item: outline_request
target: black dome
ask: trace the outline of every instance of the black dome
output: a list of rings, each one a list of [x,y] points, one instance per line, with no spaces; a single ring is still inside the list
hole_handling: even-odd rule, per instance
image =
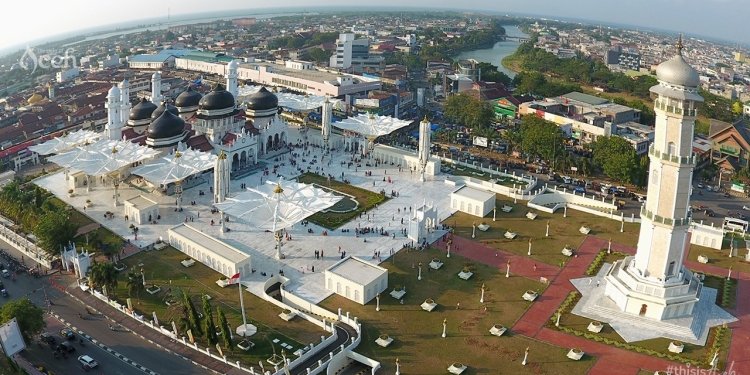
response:
[[[197,106],[202,97],[202,94],[192,89],[191,85],[187,90],[178,95],[175,101],[175,107],[188,107]]]
[[[184,132],[185,125],[185,121],[170,111],[164,111],[159,117],[152,121],[148,128],[147,134],[149,139],[165,139],[177,136]]]
[[[178,109],[174,106],[173,105],[166,102],[162,102],[162,104],[155,109],[151,115],[152,120],[157,118],[166,110],[176,115],[180,114],[179,113]]]
[[[256,111],[262,111],[266,110],[275,109],[278,105],[278,99],[276,95],[268,91],[265,87],[261,87],[259,91],[249,97],[247,101],[247,108]]]
[[[217,84],[211,92],[201,98],[199,102],[199,108],[205,110],[219,110],[223,109],[234,108],[235,104],[235,98],[230,92],[226,91],[223,85]]]
[[[157,106],[144,98],[142,98],[140,102],[136,105],[132,107],[129,113],[129,119],[135,121],[140,120],[149,119],[152,113],[156,110]]]

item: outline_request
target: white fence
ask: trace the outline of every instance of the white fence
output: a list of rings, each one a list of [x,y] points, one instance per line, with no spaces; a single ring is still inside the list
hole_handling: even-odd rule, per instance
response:
[[[51,257],[41,248],[27,238],[15,232],[12,228],[12,222],[4,217],[0,216],[0,238],[15,248],[26,256],[32,259],[48,269],[52,269],[52,264],[55,258]]]
[[[495,169],[483,167],[476,162],[470,163],[449,158],[445,156],[433,155],[435,157],[454,166],[458,166],[475,169],[491,175],[496,175],[500,177],[513,179],[518,181],[518,186],[515,188],[497,184],[493,184],[488,181],[483,181],[490,185],[495,185],[497,189],[503,191],[498,191],[492,190],[497,193],[513,197],[511,194],[528,194],[533,189],[537,182],[536,178],[529,175],[517,174],[514,172],[508,173],[507,169],[502,171],[498,168]],[[450,178],[457,178],[462,176],[453,176]],[[483,180],[473,179],[477,181],[481,181]],[[518,192],[519,188],[522,192]]]

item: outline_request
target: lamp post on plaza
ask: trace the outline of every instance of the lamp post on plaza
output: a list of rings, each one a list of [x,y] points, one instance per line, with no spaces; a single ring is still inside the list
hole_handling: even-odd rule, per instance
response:
[[[550,224],[549,219],[546,224],[546,230],[545,237],[549,237],[549,230]]]
[[[379,313],[380,309],[379,302],[380,298],[380,294],[378,293],[376,296],[376,311],[378,311]]]
[[[530,256],[531,256],[532,252],[531,247],[532,249],[532,241],[533,240],[529,239],[528,244],[528,250],[527,255]]]
[[[484,282],[481,287],[481,290],[480,303],[484,303],[485,286]]]
[[[510,260],[508,260],[506,264],[506,273],[505,277],[508,278],[509,278],[510,264]]]
[[[443,322],[443,329],[441,337],[444,338],[446,337],[446,331],[447,323],[447,319],[444,319]]]
[[[421,282],[422,276],[421,277],[422,272],[422,262],[419,262],[418,267],[418,280],[420,280]]]

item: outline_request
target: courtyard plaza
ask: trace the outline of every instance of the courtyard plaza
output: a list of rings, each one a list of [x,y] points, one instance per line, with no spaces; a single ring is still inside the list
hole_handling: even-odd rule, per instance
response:
[[[328,229],[309,222],[295,225],[287,231],[282,248],[285,259],[277,261],[273,233],[260,231],[242,222],[231,219],[225,224],[230,230],[222,234],[218,212],[213,212],[212,178],[205,174],[182,193],[182,212],[176,211],[175,196],[165,195],[141,183],[139,177],[132,176],[119,186],[119,205],[115,208],[113,204],[113,188],[111,183],[97,184],[87,193],[85,188],[77,188],[73,196],[69,195],[64,171],[41,177],[33,182],[50,191],[62,200],[142,249],[161,240],[166,241],[168,229],[180,223],[186,223],[211,236],[218,238],[250,255],[254,271],[252,275],[242,275],[243,283],[256,295],[261,295],[263,282],[269,277],[282,271],[292,282],[285,288],[316,304],[331,294],[324,289],[323,271],[341,259],[340,249],[347,256],[356,256],[378,264],[412,241],[401,232],[407,227],[410,211],[426,202],[437,207],[439,222],[453,214],[449,204],[450,193],[455,187],[444,183],[444,176],[431,177],[425,182],[419,182],[419,174],[404,168],[399,172],[399,166],[381,163],[375,168],[375,160],[365,158],[359,163],[352,163],[352,154],[336,150],[326,155],[323,149],[316,147],[298,148],[264,161],[265,165],[256,172],[231,181],[230,195],[239,191],[242,186],[252,187],[282,178],[293,179],[303,172],[326,173],[341,181],[343,177],[349,184],[374,192],[384,191],[390,199],[339,228]],[[126,220],[123,214],[123,201],[142,195],[160,204],[161,218],[152,218],[157,223],[140,225],[136,237],[131,227],[132,220]],[[377,233],[356,236],[356,228],[374,228]],[[427,241],[432,242],[445,232],[437,229]],[[316,260],[315,251],[323,251],[323,257]],[[389,235],[380,235],[380,228]]]

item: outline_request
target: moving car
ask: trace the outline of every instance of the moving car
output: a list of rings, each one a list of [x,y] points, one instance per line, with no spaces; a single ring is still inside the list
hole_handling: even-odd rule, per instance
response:
[[[0,272],[2,273],[2,277],[7,278],[11,277],[10,276],[10,272],[6,269],[4,269]]]
[[[56,338],[51,334],[47,332],[45,332],[40,335],[40,339],[41,341],[49,344],[49,345],[53,345],[56,344]]]
[[[56,347],[56,351],[64,353],[70,353],[75,351],[76,349],[70,342],[64,341],[63,341]]]
[[[83,355],[78,357],[78,362],[82,365],[84,369],[89,370],[87,369],[92,369],[98,366],[98,362],[91,357],[87,355]]]
[[[74,332],[70,329],[68,328],[64,328],[60,330],[60,335],[64,338],[68,340],[75,340],[76,337]]]

